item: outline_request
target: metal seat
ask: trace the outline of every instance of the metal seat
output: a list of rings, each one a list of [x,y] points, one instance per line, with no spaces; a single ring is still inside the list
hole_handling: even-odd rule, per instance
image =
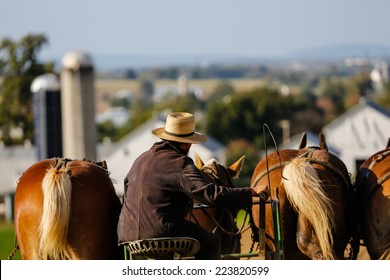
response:
[[[133,255],[140,255],[148,259],[173,259],[175,254],[177,254],[181,257],[191,257],[195,255],[200,249],[200,245],[199,241],[193,238],[187,237],[166,237],[162,238],[158,238],[139,240],[123,242],[121,243],[130,254],[130,259],[133,259]],[[125,259],[127,259],[127,255],[125,251]]]

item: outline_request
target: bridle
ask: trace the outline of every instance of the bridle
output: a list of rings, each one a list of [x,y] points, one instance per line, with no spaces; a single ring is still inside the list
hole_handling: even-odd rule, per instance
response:
[[[198,207],[206,217],[212,221],[215,225],[215,226],[212,232],[215,233],[219,228],[224,234],[232,236],[239,236],[242,232],[246,222],[247,216],[246,214],[242,227],[236,231],[233,232],[224,228],[221,224],[226,215],[231,214],[231,211],[228,209],[224,209],[218,220],[208,213],[205,206]],[[219,168],[216,170],[208,165],[203,166],[201,170],[200,170],[202,174],[207,176],[210,180],[214,182],[214,184],[222,185],[226,185],[222,182],[221,178],[221,174],[219,174],[219,170],[225,172],[225,177],[228,181],[227,185],[233,188],[236,187],[235,184],[227,170],[219,164],[216,165],[221,168]],[[199,224],[196,218],[191,211],[191,218],[194,219],[197,224]]]

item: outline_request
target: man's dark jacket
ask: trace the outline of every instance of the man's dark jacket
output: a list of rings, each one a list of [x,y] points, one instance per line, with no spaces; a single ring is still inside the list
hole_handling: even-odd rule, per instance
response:
[[[185,217],[193,198],[205,204],[220,207],[244,208],[252,206],[251,188],[229,188],[211,183],[203,177],[191,158],[186,155],[179,147],[167,141],[163,141],[154,144],[151,148],[136,159],[124,181],[125,185],[124,201],[118,224],[118,237],[120,242],[149,238],[154,238],[175,235],[175,229]]]

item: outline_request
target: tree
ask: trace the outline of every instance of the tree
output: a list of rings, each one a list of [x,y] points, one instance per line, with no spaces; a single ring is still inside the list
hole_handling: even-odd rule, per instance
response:
[[[208,104],[211,104],[215,102],[220,102],[224,98],[228,97],[234,93],[234,87],[227,81],[221,81],[216,87],[211,95],[208,100]]]
[[[200,111],[202,108],[202,102],[195,97],[193,93],[188,93],[188,94],[177,96],[172,96],[166,98],[154,107],[158,110],[164,110],[168,109],[172,111],[182,111],[193,112]]]
[[[17,43],[9,38],[4,38],[0,43],[0,74],[2,77],[2,86],[0,89],[0,130],[2,133],[2,140],[6,145],[19,143],[27,139],[33,140],[33,125],[32,102],[32,95],[30,88],[32,81],[38,76],[42,74],[53,70],[53,63],[43,64],[39,64],[37,56],[43,45],[47,43],[46,37],[41,34],[28,34],[20,39]],[[18,139],[14,139],[11,134],[12,130],[17,128],[22,129],[23,133],[22,137]]]
[[[281,131],[278,124],[281,119],[290,119],[294,110],[294,103],[292,98],[288,96],[284,97],[278,91],[266,88],[258,88],[251,91],[237,93],[233,94],[231,99],[226,102],[215,102],[207,107],[207,133],[211,136],[225,144],[234,139],[244,139],[251,143],[254,143],[258,148],[263,146],[262,134],[263,124],[268,124],[277,138],[281,139]]]
[[[245,156],[245,159],[243,167],[237,180],[237,185],[242,186],[249,186],[251,177],[254,169],[260,160],[260,150],[254,145],[243,139],[239,139],[230,141],[227,147],[227,167],[234,162],[242,156]]]
[[[378,103],[382,106],[388,110],[390,110],[390,82],[387,82],[385,85],[385,90],[383,96],[379,97],[378,99]]]

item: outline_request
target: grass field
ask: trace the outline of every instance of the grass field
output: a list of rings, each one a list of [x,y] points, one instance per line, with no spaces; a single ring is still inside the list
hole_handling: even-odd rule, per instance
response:
[[[1,221],[0,224],[0,260],[6,260],[13,249],[14,247],[14,227],[12,223]],[[20,252],[19,251],[14,255],[13,259],[16,260],[20,260],[21,258]]]

